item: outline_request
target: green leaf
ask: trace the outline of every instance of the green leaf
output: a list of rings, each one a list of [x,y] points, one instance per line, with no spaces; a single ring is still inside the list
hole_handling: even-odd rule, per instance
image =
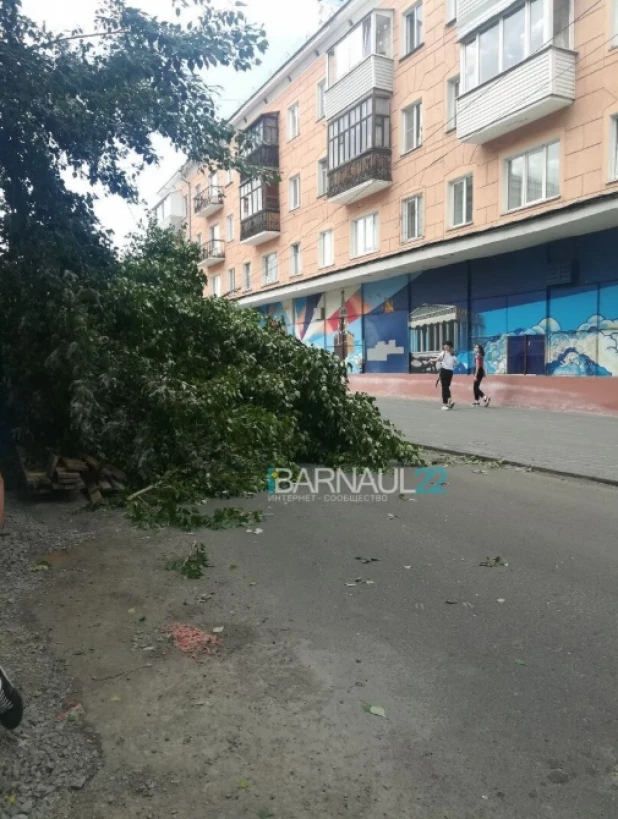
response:
[[[384,718],[386,717],[386,714],[384,708],[380,706],[367,703],[363,703],[362,707],[365,712],[366,713]]]
[[[249,780],[245,778],[241,778],[238,783],[238,788],[241,789],[245,789],[249,788],[251,784],[250,780]]]
[[[515,659],[515,661],[514,661],[516,665],[525,666],[526,666],[526,662],[520,659]]]

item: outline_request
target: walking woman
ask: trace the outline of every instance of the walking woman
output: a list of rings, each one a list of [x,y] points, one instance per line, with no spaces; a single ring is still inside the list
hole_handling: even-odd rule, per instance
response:
[[[442,410],[451,410],[455,405],[452,399],[450,387],[452,380],[455,366],[457,365],[457,359],[454,354],[453,342],[449,341],[445,341],[443,345],[443,350],[436,358],[432,359],[432,362],[440,365],[439,376],[438,380],[441,384],[442,396]]]
[[[474,357],[475,367],[473,389],[474,397],[473,406],[480,406],[482,401],[485,407],[489,407],[491,399],[483,393],[480,387],[481,382],[486,375],[484,364],[485,351],[482,345],[478,344],[474,348],[475,359]]]

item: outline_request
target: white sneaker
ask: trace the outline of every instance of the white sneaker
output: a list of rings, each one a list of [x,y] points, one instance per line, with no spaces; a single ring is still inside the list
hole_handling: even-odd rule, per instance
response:
[[[447,411],[451,409],[450,405],[442,405],[441,409],[444,411]]]
[[[484,405],[487,409],[490,406],[491,398],[489,397],[485,397],[484,400]]]
[[[473,407],[478,406],[480,406],[480,402],[478,401],[474,401],[472,404]]]
[[[452,409],[454,407],[455,403],[452,399],[450,399],[448,405],[448,409]]]

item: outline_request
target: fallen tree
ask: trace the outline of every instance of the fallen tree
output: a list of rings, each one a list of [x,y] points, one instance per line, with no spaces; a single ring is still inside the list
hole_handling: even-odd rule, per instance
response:
[[[172,233],[154,229],[131,245],[114,276],[99,280],[97,290],[67,274],[63,289],[59,285],[52,302],[28,308],[55,318],[47,356],[41,346],[42,335],[3,351],[12,407],[25,424],[20,437],[42,443],[78,453],[86,452],[119,465],[128,475],[132,489],[149,488],[129,501],[130,512],[143,522],[199,524],[195,511],[178,511],[208,496],[236,495],[264,488],[269,467],[286,467],[301,462],[347,467],[385,468],[390,462],[418,463],[418,454],[381,415],[370,397],[349,392],[345,365],[327,351],[307,347],[252,310],[243,309],[224,299],[203,299],[204,277],[197,268],[198,249]],[[45,383],[58,384],[59,391],[48,401],[43,394],[33,407],[28,398],[37,389],[31,377],[42,366],[49,371]],[[55,430],[49,423],[53,406]]]

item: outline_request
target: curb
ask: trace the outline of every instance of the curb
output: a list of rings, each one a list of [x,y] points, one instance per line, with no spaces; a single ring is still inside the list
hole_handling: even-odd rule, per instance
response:
[[[416,442],[419,447],[427,452],[438,452],[455,456],[472,457],[482,462],[492,463],[525,468],[535,472],[561,478],[577,480],[600,484],[614,487],[618,487],[618,479],[615,479],[586,475],[534,465],[509,459],[477,454],[472,452],[436,446],[426,446],[420,443]]]

